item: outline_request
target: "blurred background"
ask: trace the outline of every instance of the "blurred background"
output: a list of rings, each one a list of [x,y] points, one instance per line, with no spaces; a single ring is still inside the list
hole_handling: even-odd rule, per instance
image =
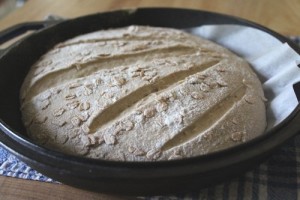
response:
[[[53,15],[60,16],[64,18],[72,18],[93,13],[102,12],[112,10],[128,8],[147,7],[173,7],[197,9],[226,14],[239,17],[250,20],[265,26],[285,35],[300,35],[299,23],[300,19],[300,0],[250,0],[248,1],[242,0],[165,0],[161,1],[157,0],[0,0],[0,30],[3,30],[13,25],[25,22],[45,20],[46,16]]]
[[[1,19],[11,12],[12,11],[24,5],[24,4],[26,0],[0,0],[0,19]]]

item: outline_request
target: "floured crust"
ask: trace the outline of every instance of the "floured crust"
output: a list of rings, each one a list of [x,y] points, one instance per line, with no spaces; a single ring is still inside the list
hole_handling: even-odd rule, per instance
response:
[[[175,159],[205,154],[226,148],[249,140],[263,133],[266,126],[266,117],[263,90],[257,77],[246,62],[222,47],[211,42],[174,29],[134,26],[123,28],[101,31],[79,36],[57,45],[40,59],[31,69],[23,84],[20,94],[23,119],[25,125],[31,138],[48,147],[71,154],[100,159],[128,161],[149,161]]]

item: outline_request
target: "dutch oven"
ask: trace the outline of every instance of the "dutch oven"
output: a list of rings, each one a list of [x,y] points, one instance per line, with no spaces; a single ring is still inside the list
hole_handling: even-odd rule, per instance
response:
[[[133,10],[122,10],[90,15],[68,20],[56,21],[31,22],[15,26],[0,33],[0,42],[2,43],[28,30],[36,30],[35,32],[6,49],[1,51],[0,62],[0,142],[10,152],[33,168],[47,176],[65,184],[92,191],[125,195],[153,195],[191,191],[217,183],[239,175],[264,160],[270,153],[297,134],[300,128],[299,104],[289,116],[279,124],[264,134],[246,143],[221,151],[197,157],[169,161],[147,162],[125,162],[98,160],[68,155],[45,148],[32,141],[27,135],[21,120],[19,97],[19,91],[22,83],[30,67],[48,50],[56,44],[65,40],[81,34],[103,29],[128,26],[133,24],[175,28],[182,29],[210,24],[237,24],[252,27],[264,31],[283,42],[287,42],[296,52],[300,53],[299,47],[286,38],[260,25],[239,18],[205,11],[169,8],[142,8]],[[300,93],[299,85],[294,86],[296,95]]]

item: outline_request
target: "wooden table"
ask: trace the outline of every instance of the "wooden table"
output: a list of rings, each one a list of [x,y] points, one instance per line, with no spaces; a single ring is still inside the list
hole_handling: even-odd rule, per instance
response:
[[[235,0],[144,0],[53,0],[29,0],[23,7],[17,9],[0,21],[0,30],[21,22],[43,20],[47,15],[52,14],[61,16],[71,18],[92,13],[118,9],[123,8],[148,7],[179,7],[199,9],[228,14],[244,18],[258,23],[268,27],[284,35],[300,35],[300,28],[299,24],[300,20],[300,0],[253,0],[249,1]],[[17,199],[68,199],[72,200],[83,199],[124,199],[124,197],[111,196],[102,194],[97,194],[77,189],[64,185],[60,184],[44,183],[36,181],[32,181],[0,176],[0,199],[10,200]]]

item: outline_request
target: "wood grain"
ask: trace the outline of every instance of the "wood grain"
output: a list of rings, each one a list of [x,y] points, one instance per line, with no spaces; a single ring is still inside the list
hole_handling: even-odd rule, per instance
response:
[[[0,199],[3,200],[46,200],[50,199],[77,200],[77,199],[84,200],[122,200],[127,199],[125,200],[137,199],[133,197],[115,196],[110,195],[95,193],[91,192],[82,190],[61,184],[55,183],[48,183],[36,181],[20,179],[8,177],[0,176]]]
[[[283,34],[288,35],[300,35],[299,21],[300,21],[300,0],[253,0],[249,1],[237,0],[191,0],[187,1],[183,0],[165,0],[161,1],[157,0],[107,0],[103,1],[95,0],[89,0],[85,1],[81,0],[74,0],[70,1],[66,0],[29,0],[24,7],[18,9],[9,15],[0,22],[0,30],[21,22],[37,20],[43,20],[47,15],[52,14],[58,15],[70,18],[93,13],[124,8],[149,7],[179,7],[205,10],[227,14],[240,17],[259,23]]]
[[[76,17],[93,13],[124,8],[149,7],[177,7],[199,9],[222,13],[240,17],[253,21],[268,27],[284,35],[300,35],[300,28],[299,24],[300,20],[300,0],[253,0],[249,1],[237,0],[167,0],[160,1],[156,0],[84,0],[29,0],[23,7],[16,10],[0,21],[0,30],[22,22],[35,21],[43,20],[47,15],[52,14],[59,15],[68,18]],[[38,200],[49,199],[66,199],[74,200],[85,199],[89,200],[100,199],[110,199],[114,200],[121,199],[133,199],[126,197],[119,197],[89,192],[74,188],[61,184],[56,184],[25,180],[0,176],[0,199],[11,200],[20,199],[25,200],[34,199]]]

